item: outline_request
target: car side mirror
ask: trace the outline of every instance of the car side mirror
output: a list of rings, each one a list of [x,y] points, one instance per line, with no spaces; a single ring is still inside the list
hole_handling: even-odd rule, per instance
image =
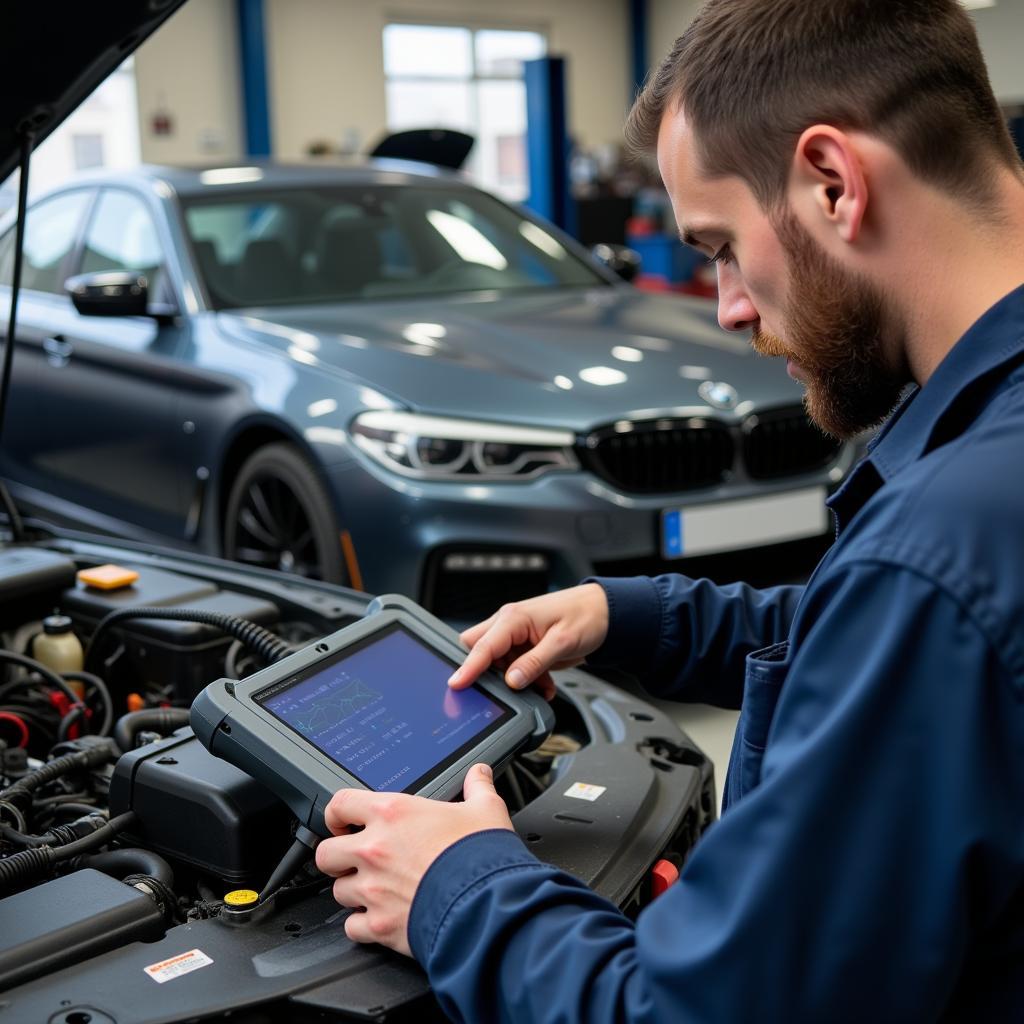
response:
[[[624,280],[630,282],[634,280],[640,272],[642,261],[640,254],[635,250],[623,245],[608,243],[599,243],[590,250],[593,256]]]
[[[65,288],[78,312],[85,316],[153,316],[159,319],[173,315],[173,310],[162,305],[159,309],[149,302],[149,291],[147,277],[136,272],[126,271],[107,271],[78,275],[65,281]]]

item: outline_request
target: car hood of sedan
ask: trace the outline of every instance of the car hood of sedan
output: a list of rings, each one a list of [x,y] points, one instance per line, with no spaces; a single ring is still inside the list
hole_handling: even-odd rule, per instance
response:
[[[17,164],[22,135],[30,133],[37,147],[91,91],[153,32],[183,4],[184,0],[105,0],[102,5],[82,3],[54,4],[6,4],[4,8],[4,30],[0,37],[0,179],[4,180]]]
[[[787,376],[782,360],[767,361],[751,351],[748,336],[725,332],[717,325],[715,305],[707,300],[655,295],[621,287],[534,292],[513,296],[488,294],[401,301],[252,309],[218,314],[222,331],[238,339],[275,347],[299,364],[345,375],[417,411],[507,422],[540,424],[582,431],[614,420],[714,414],[727,419],[744,416],[754,409],[800,403],[803,388]]]

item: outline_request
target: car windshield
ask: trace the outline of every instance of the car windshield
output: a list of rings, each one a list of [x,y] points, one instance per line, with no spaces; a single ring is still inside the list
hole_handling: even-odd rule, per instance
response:
[[[607,285],[607,281],[573,253],[548,230],[490,196],[467,187],[375,185],[269,191],[185,200],[184,216],[198,268],[214,308],[397,298],[483,290],[497,291]]]

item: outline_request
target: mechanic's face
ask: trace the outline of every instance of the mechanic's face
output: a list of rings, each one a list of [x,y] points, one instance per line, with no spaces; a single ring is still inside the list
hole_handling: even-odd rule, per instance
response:
[[[827,432],[841,438],[852,437],[878,423],[896,405],[905,377],[893,371],[884,355],[883,340],[886,326],[892,329],[894,322],[883,293],[871,282],[845,268],[817,242],[788,208],[770,215],[762,209],[747,185],[738,178],[710,179],[698,168],[692,136],[682,115],[667,114],[659,132],[658,161],[683,240],[716,261],[719,287],[719,322],[723,328],[734,331],[751,330],[753,348],[763,355],[787,357],[787,372],[805,385],[805,404],[810,418]]]

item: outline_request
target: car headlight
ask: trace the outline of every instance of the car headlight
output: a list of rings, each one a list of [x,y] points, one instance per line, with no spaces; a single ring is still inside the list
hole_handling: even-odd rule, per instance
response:
[[[574,436],[572,432],[506,425],[386,410],[364,412],[353,420],[349,430],[355,444],[382,465],[403,475],[427,479],[487,480],[523,481],[555,469],[576,469],[580,467],[573,451]]]

